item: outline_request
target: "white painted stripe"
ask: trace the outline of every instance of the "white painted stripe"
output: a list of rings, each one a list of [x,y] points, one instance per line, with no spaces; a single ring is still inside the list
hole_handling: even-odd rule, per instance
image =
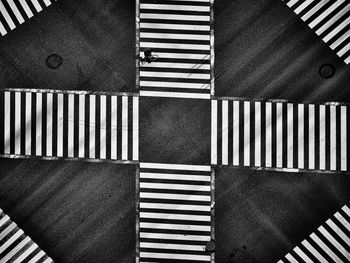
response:
[[[176,5],[158,4],[140,4],[140,8],[142,13],[142,9],[161,10],[166,10],[185,11],[190,11],[205,12],[209,12],[210,10],[210,6],[200,6],[182,5]]]
[[[334,215],[337,220],[344,226],[345,226],[346,229],[350,229],[350,223],[338,212],[336,213],[334,214],[336,215]]]
[[[46,128],[47,126],[46,133],[46,156],[52,156],[53,129],[53,95],[52,93],[48,93],[46,94],[47,98],[47,119]]]
[[[310,26],[308,27],[313,28],[318,24],[326,17],[332,12],[346,0],[337,0],[333,5],[329,7],[323,12],[315,19],[308,25]]]
[[[239,101],[233,101],[233,165],[239,165],[239,154],[240,156],[239,149]]]
[[[187,73],[169,72],[163,72],[145,71],[141,71],[140,74],[141,77],[147,77],[166,78],[176,78],[195,79],[210,79],[210,74],[191,73]]]
[[[34,250],[38,248],[38,245],[34,243],[33,244],[21,253],[18,258],[14,261],[12,262],[15,263],[20,263],[31,254]]]
[[[182,53],[172,53],[156,51],[156,52],[153,53],[159,57],[157,58],[166,58],[175,59],[173,58],[182,59],[186,59],[205,60],[209,61],[210,59],[210,55],[208,54],[200,54]],[[160,62],[154,62],[156,63],[152,63],[149,65],[155,65]],[[208,65],[210,68],[210,64],[202,64],[204,65]],[[190,60],[189,63],[191,62]],[[146,63],[145,65],[147,65]]]
[[[210,196],[204,195],[192,195],[174,194],[170,194],[156,193],[140,192],[140,198],[160,199],[175,200],[180,200],[199,201],[209,201],[211,200]]]
[[[335,262],[339,262],[339,263],[343,262],[325,243],[314,233],[313,232],[310,236],[317,244],[320,248],[324,250]]]
[[[0,11],[3,17],[6,21],[11,30],[15,29],[16,26],[15,25],[11,17],[7,11],[1,0],[0,1]]]
[[[2,253],[15,241],[23,234],[24,234],[23,230],[19,229],[16,233],[11,236],[0,248],[0,254]]]
[[[266,163],[266,167],[271,167],[272,165],[272,103],[268,102],[266,102]]]
[[[313,105],[309,105],[309,143],[308,141],[309,147],[309,169],[315,169],[315,106]]]
[[[323,38],[323,41],[327,43],[330,40],[336,35],[350,23],[350,17],[349,17],[341,23],[335,28],[327,35]]]
[[[5,92],[4,97],[4,153],[6,154],[10,154],[10,144],[11,134],[10,129],[11,111],[11,93],[9,92]]]
[[[15,135],[14,133],[15,141],[15,154],[21,154],[21,93],[19,92],[15,92]]]
[[[36,93],[36,154],[37,156],[41,156],[42,154],[42,114],[42,93]]]
[[[202,25],[189,25],[175,24],[171,24],[171,22],[167,23],[169,24],[161,23],[145,23],[141,22],[140,24],[140,28],[162,29],[175,30],[182,30],[200,31],[208,31],[210,30],[210,26]]]
[[[161,169],[178,170],[197,171],[211,171],[211,167],[207,165],[193,165],[175,164],[171,164],[157,163],[153,163],[141,162],[140,164],[140,168],[147,169]]]
[[[319,35],[326,31],[329,28],[345,14],[350,10],[350,4],[349,4],[335,15],[334,15],[329,19],[328,19],[326,23],[324,23],[322,27],[320,27],[317,31],[316,29],[316,34]]]
[[[9,220],[11,219],[6,215],[4,215],[0,220],[0,227],[4,224]]]
[[[304,10],[307,6],[311,4],[311,2],[315,1],[313,0],[304,0],[304,2],[293,11],[297,14],[298,14]]]
[[[304,105],[302,104],[298,104],[298,168],[300,169],[304,169]]]
[[[115,96],[111,96],[111,159],[116,160],[117,158],[117,97]]]
[[[163,213],[154,213],[144,212],[140,212],[140,218],[162,219],[165,220],[184,220],[195,221],[206,222],[210,222],[211,218],[211,216],[193,215],[183,214]]]
[[[7,32],[2,23],[1,22],[0,20],[0,32],[2,36],[6,35],[7,33]]]
[[[57,119],[57,155],[58,157],[62,157],[63,155],[63,129],[64,105],[64,95],[62,94],[58,94],[57,97],[58,102]]]
[[[180,98],[184,98],[203,99],[210,99],[211,95],[210,94],[192,93],[171,92],[167,92],[151,91],[140,91],[140,96],[149,97],[165,97]]]
[[[293,249],[299,256],[303,260],[307,263],[313,263],[313,261],[301,250],[298,246]]]
[[[27,0],[19,0],[20,4],[21,2],[22,7],[24,10],[28,18],[34,17],[33,16],[33,14],[26,1]]]
[[[346,257],[344,258],[350,259],[350,254],[335,238],[322,226],[321,225],[318,229],[326,239],[328,239],[331,244],[342,254]]]
[[[256,167],[260,167],[261,165],[261,102],[255,102],[255,165]]]
[[[325,170],[326,166],[326,106],[324,105],[320,105],[319,110],[319,115],[320,113],[319,119],[320,117],[319,124],[320,122],[319,129],[319,154],[319,160],[320,164],[319,165],[321,170]]]
[[[223,165],[227,165],[228,163],[228,102],[227,100],[223,100],[222,103],[222,163]]]
[[[345,46],[338,52],[337,53],[338,56],[342,56],[347,52],[350,50],[350,42]],[[347,58],[345,61],[346,61],[349,59]]]
[[[46,6],[50,6],[51,4],[50,0],[43,0]],[[56,1],[57,0],[55,0],[55,1]]]
[[[133,160],[136,161],[139,159],[139,97],[133,97]]]
[[[150,13],[141,13],[140,16],[141,19],[155,19],[170,20],[174,20],[193,21],[210,21],[210,16],[192,15],[186,15],[172,14],[168,14]]]
[[[42,263],[52,263],[54,261],[50,258],[48,258]]]
[[[303,240],[305,241],[302,241],[302,243],[307,250],[311,252],[312,255],[313,253],[313,257],[314,256],[318,259],[320,263],[330,263],[313,247],[307,240]]]
[[[32,119],[31,115],[32,99],[32,93],[28,92],[26,92],[25,95],[25,155],[31,155],[31,127]]]
[[[123,96],[122,99],[122,160],[127,160],[128,158],[128,98],[127,96]]]
[[[79,95],[79,143],[79,150],[78,154],[79,158],[84,158],[85,156],[85,114],[85,95]]]
[[[217,100],[211,100],[211,164],[217,165]]]
[[[350,37],[350,30],[347,31],[347,32],[342,35],[338,38],[330,45],[331,49],[335,49],[337,47],[347,39]]]
[[[31,1],[37,12],[41,12],[42,10],[42,8],[37,0],[31,0]]]
[[[196,83],[176,82],[171,82],[151,81],[140,81],[140,84],[141,88],[144,87],[159,87],[187,89],[203,89],[210,90],[210,84],[200,83]],[[199,96],[202,94],[197,94],[197,93],[195,94]],[[166,92],[169,93],[171,92]]]
[[[210,212],[211,208],[210,206],[196,205],[186,205],[178,204],[158,203],[148,203],[140,202],[140,208],[160,209],[170,210],[174,210],[193,211],[201,211]]]
[[[68,157],[74,157],[74,96],[76,95],[72,94],[68,94]]]
[[[335,233],[348,245],[350,246],[350,239],[336,224],[330,219],[329,218],[326,222],[332,229],[334,232]]]
[[[19,243],[7,254],[3,257],[2,257],[0,261],[1,263],[6,262],[7,262],[17,253],[28,243],[32,240],[27,236]]]
[[[7,2],[9,5],[13,13],[16,17],[16,18],[21,25],[24,21],[24,20],[16,5],[13,0],[7,0]]]
[[[174,0],[174,1],[189,2],[203,2],[208,3],[211,1],[209,0]]]
[[[292,255],[288,253],[285,257],[290,261],[288,262],[294,263],[298,263],[298,262]]]
[[[346,205],[342,207],[342,209],[350,218],[350,210]]]
[[[176,244],[158,243],[140,242],[140,247],[143,248],[161,249],[178,250],[200,251],[205,251],[205,246],[195,245],[190,245]]]
[[[244,166],[249,166],[250,164],[250,102],[248,101],[244,101]]]
[[[186,254],[179,254],[163,253],[143,252],[141,250],[140,254],[140,257],[145,258],[156,258],[165,259],[180,260],[184,260],[203,261],[209,261],[210,259],[210,255],[206,255]]]
[[[293,131],[294,127],[293,123],[294,119],[293,112],[293,104],[289,103],[287,103],[287,168],[293,168],[293,144],[294,144],[293,137]]]
[[[146,63],[142,65],[141,64],[141,68],[150,68],[148,67],[157,68],[169,68],[188,69],[195,69],[206,70],[210,70],[210,64],[205,64],[187,63],[174,63],[158,62],[155,62],[151,63]]]
[[[34,256],[28,263],[35,263],[45,255],[46,254],[42,251],[38,251],[40,252]]]
[[[327,3],[330,1],[328,0],[322,0],[317,4],[301,17],[302,20],[305,21],[315,14],[315,13]]]
[[[90,110],[89,137],[89,157],[91,158],[95,158],[95,145],[96,127],[96,95],[90,95]]]
[[[292,7],[293,5],[299,1],[300,0],[290,0],[287,4],[288,7]]]
[[[5,228],[0,234],[0,240],[4,239],[11,231],[15,229],[17,225],[15,225],[17,224],[13,222]]]
[[[190,40],[205,40],[209,41],[210,39],[210,35],[188,34],[180,34],[162,33],[156,33],[140,32],[140,37],[143,38],[147,38],[166,39],[178,39],[185,40],[183,39]]]
[[[140,178],[144,178],[161,179],[175,180],[194,181],[202,181],[209,182],[211,181],[211,177],[207,175],[206,176],[196,175],[181,174],[167,173],[149,173],[141,172],[140,174]]]
[[[347,64],[349,64],[350,62],[350,56],[349,56],[343,61]],[[350,42],[347,46],[348,50],[350,50]]]
[[[106,95],[101,95],[100,98],[100,159],[105,159],[106,157],[107,144],[106,140],[107,132],[107,119],[106,121],[107,115],[107,108],[106,110],[107,104],[107,99]]]
[[[198,191],[210,191],[210,186],[200,185],[196,185],[178,184],[172,184],[154,183],[144,182],[140,182],[140,188],[157,189],[166,189],[179,190]]]
[[[172,234],[154,233],[149,233],[141,232],[140,234],[140,238],[144,238],[161,239],[181,240],[192,241],[210,241],[210,236],[195,235],[191,235],[185,234],[187,235],[179,234]]]
[[[177,230],[196,231],[207,231],[207,232],[211,231],[211,226],[203,225],[192,225],[194,224],[188,225],[174,224],[154,223],[140,222],[140,228],[162,229]]]
[[[276,122],[276,165],[278,168],[282,168],[283,164],[283,107],[282,109],[283,104],[281,103],[276,103],[276,115],[277,113]]]
[[[176,49],[197,50],[201,50],[205,51],[210,50],[210,45],[192,44],[186,44],[170,43],[152,42],[140,42],[140,47],[143,48],[159,48],[172,49]]]
[[[336,170],[336,160],[337,156],[336,147],[336,134],[337,130],[336,123],[336,106],[330,106],[330,170]]]

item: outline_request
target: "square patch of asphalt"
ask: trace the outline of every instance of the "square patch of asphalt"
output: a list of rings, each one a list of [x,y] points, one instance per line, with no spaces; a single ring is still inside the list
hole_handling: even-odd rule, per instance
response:
[[[215,217],[216,225],[215,229],[217,249],[216,254],[216,262],[245,263],[276,262],[281,259],[297,245],[306,238],[350,200],[350,178],[347,174],[317,173],[304,172],[292,173],[269,171],[261,171],[242,168],[217,168],[215,185],[216,206]]]
[[[182,164],[210,164],[210,137],[211,133],[210,126],[211,121],[210,110],[210,100],[185,99],[169,98],[158,98],[140,97],[140,162],[147,162],[171,163]]]

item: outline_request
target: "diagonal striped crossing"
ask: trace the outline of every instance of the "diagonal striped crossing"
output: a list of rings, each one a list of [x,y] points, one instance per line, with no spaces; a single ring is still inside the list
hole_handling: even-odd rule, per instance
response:
[[[290,8],[324,41],[346,64],[350,64],[350,3],[346,0],[283,0],[287,5]]]
[[[45,252],[40,249],[36,243],[32,241],[30,237],[25,234],[22,229],[19,228],[15,222],[13,222],[0,208],[0,262],[3,263],[9,262],[16,263],[24,262],[35,263],[52,263],[53,261]]]
[[[0,0],[0,35],[4,36],[17,27],[34,16],[36,14],[40,12],[45,8],[51,5],[55,0],[12,0]]]

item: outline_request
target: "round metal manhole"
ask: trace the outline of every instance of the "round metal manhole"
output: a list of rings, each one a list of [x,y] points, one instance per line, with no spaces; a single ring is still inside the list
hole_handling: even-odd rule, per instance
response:
[[[210,241],[206,244],[205,248],[207,252],[211,253],[215,252],[215,248],[216,246],[215,242],[213,240],[211,241]]]
[[[63,62],[63,58],[58,54],[52,54],[48,56],[46,60],[46,64],[48,68],[52,69],[56,69],[60,67],[61,66]]]
[[[336,71],[333,65],[329,64],[325,64],[323,65],[319,68],[319,72],[320,76],[327,79],[332,77],[334,76]]]

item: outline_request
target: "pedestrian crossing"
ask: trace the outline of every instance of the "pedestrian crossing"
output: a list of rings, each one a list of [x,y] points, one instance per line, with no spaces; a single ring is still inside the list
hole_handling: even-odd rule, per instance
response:
[[[350,64],[350,4],[348,0],[283,0],[287,5],[290,8],[325,42],[331,49],[335,51],[338,56],[343,59],[346,64]]]
[[[90,94],[86,92],[76,92],[26,91],[22,90],[14,91],[8,91],[0,92],[0,154],[8,156],[17,155],[46,157],[77,158],[107,160],[138,161],[138,131],[139,127],[138,118],[139,97],[126,94],[122,95]]]
[[[0,0],[0,33],[3,37],[9,32],[13,30],[24,22],[43,10],[45,8],[51,5],[55,0]]]
[[[30,237],[26,236],[22,229],[20,229],[0,208],[0,262],[3,263],[9,262],[14,263],[19,263],[23,262],[32,263],[52,263],[53,261],[47,254],[40,249],[36,243],[32,241]]]
[[[156,0],[140,0],[138,13],[139,17],[137,36],[140,56],[142,56],[144,51],[150,49],[154,49],[153,54],[158,57],[156,62],[140,64],[139,71],[139,76],[140,96],[168,97],[208,99],[213,92],[212,72],[214,55],[213,51],[212,0],[206,0],[184,1],[170,0],[166,1]]]
[[[224,100],[212,100],[212,114],[211,118],[212,140],[211,144],[212,152],[211,156],[212,164],[242,166],[316,170],[339,171],[348,171],[350,158],[348,135],[350,119],[349,107],[340,105],[328,105],[300,104],[279,102]]]
[[[205,251],[205,246],[211,239],[213,233],[212,229],[213,203],[213,173],[210,166],[200,165],[182,165],[176,164],[142,163],[141,161],[139,175],[139,198],[138,207],[139,215],[138,222],[137,245],[139,253],[137,262],[214,262],[214,256]]]
[[[284,259],[278,261],[278,263],[286,263],[288,262],[293,263],[304,262],[308,263],[317,262],[336,262],[334,263],[350,262],[350,208],[346,205],[345,205],[306,239],[302,241],[300,245],[295,247],[292,252],[287,254]]]

